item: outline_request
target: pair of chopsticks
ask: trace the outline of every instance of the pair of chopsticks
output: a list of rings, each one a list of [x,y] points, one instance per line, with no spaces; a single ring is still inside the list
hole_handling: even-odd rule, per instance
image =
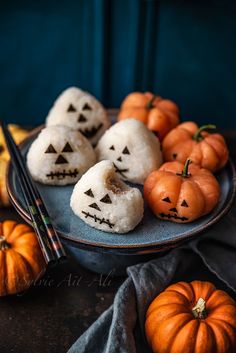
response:
[[[37,236],[43,254],[46,262],[46,264],[52,264],[66,258],[65,252],[58,236],[51,222],[49,215],[38,191],[29,174],[24,160],[17,145],[15,143],[9,130],[4,122],[0,122],[5,139],[14,169],[19,180],[24,198],[25,198],[26,204],[31,217],[33,226]]]

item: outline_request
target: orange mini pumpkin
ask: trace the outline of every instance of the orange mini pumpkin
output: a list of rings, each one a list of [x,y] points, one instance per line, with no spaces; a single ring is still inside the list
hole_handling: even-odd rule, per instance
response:
[[[164,99],[149,92],[143,93],[137,92],[133,92],[126,97],[122,103],[120,111],[118,115],[118,120],[133,118],[141,121],[146,124],[149,129],[158,135],[161,141],[168,132],[179,124],[179,108],[175,103],[170,100]]]
[[[35,234],[32,229],[32,228],[24,224],[19,224],[14,221],[6,220],[0,224],[0,296],[17,293],[27,289],[32,283],[44,273],[45,267],[45,262]]]
[[[213,172],[215,172],[224,167],[228,160],[229,153],[223,136],[217,133],[209,133],[204,130],[209,129],[214,129],[215,125],[205,125],[200,128],[193,122],[186,122],[179,125],[165,136],[162,144],[164,159],[167,161],[177,160],[183,163],[187,158],[191,159],[193,163],[197,164],[204,168],[208,169]]]
[[[177,161],[172,162],[168,162],[162,165],[157,171],[153,171],[146,179],[144,185],[144,196],[155,215],[164,220],[168,220],[180,223],[185,223],[190,222],[210,212],[216,205],[220,196],[220,187],[214,175],[208,170],[193,164],[189,165],[191,160],[187,160],[185,165]]]
[[[147,340],[154,353],[232,353],[236,352],[236,303],[227,293],[221,290],[217,290],[214,285],[209,282],[194,281],[190,283],[181,282],[171,285],[163,292],[155,298],[147,310],[145,328]]]

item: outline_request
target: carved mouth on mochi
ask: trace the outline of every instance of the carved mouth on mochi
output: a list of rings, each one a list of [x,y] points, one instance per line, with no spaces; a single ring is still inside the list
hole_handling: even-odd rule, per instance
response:
[[[87,138],[91,138],[94,137],[101,128],[102,128],[103,124],[101,122],[97,127],[93,127],[89,129],[90,128],[82,129],[80,127],[79,131]]]
[[[96,223],[98,222],[100,224],[105,224],[109,226],[110,229],[111,227],[111,230],[114,226],[115,225],[111,223],[108,219],[100,218],[95,215],[93,215],[88,212],[82,211],[82,212],[85,216],[85,218],[92,218],[95,222]]]
[[[130,170],[126,168],[127,169],[120,169],[119,166],[118,168],[114,162],[113,163],[113,164],[115,168],[115,172],[119,173],[122,177],[126,178],[126,175],[124,173],[128,172]]]
[[[189,219],[185,217],[180,217],[175,214],[174,215],[161,213],[159,214],[162,218],[166,218],[171,219],[171,218],[178,219],[182,221],[186,221]]]
[[[70,170],[66,171],[65,169],[61,172],[51,172],[48,174],[45,175],[49,178],[49,179],[54,180],[54,178],[58,180],[62,180],[66,178],[67,177],[75,178],[77,177],[79,173],[78,169]]]

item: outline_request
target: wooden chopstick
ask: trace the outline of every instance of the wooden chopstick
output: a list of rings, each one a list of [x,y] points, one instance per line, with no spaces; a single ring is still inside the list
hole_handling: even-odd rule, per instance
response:
[[[46,261],[48,263],[54,262],[57,260],[65,259],[66,255],[62,245],[58,236],[51,222],[49,215],[45,206],[38,191],[29,174],[26,166],[22,156],[9,131],[5,123],[1,122],[2,129],[16,174],[18,176],[23,193],[37,236]]]

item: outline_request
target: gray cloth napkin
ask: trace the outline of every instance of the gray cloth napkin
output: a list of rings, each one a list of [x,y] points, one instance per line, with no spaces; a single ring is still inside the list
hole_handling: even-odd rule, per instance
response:
[[[74,344],[67,353],[147,353],[151,352],[146,342],[144,331],[145,313],[151,301],[170,284],[182,280],[191,280],[195,279],[212,281],[219,287],[227,290],[230,294],[234,296],[236,292],[236,201],[228,214],[220,221],[192,242],[177,249],[170,251],[167,255],[149,262],[136,265],[128,268],[128,277],[119,289],[115,297],[113,305],[100,316],[97,320]]]

